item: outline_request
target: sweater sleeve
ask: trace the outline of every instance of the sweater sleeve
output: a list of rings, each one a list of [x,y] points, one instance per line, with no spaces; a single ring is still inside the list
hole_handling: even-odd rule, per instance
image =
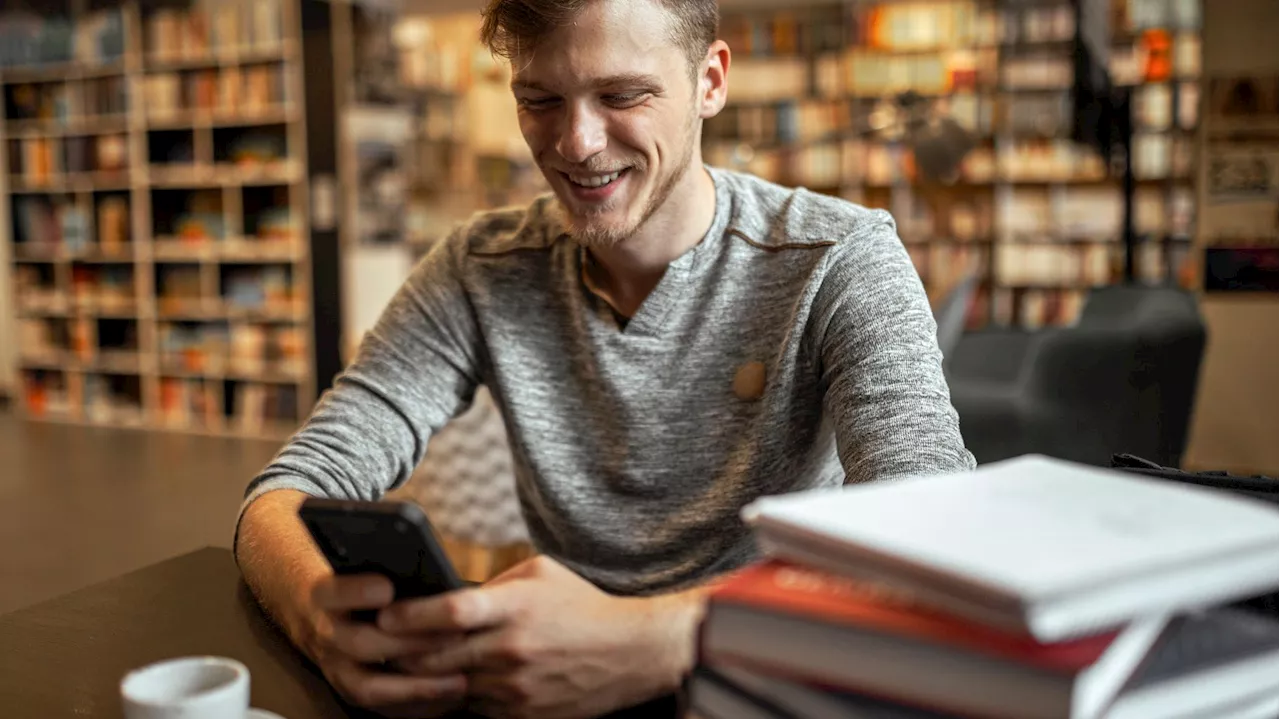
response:
[[[943,373],[935,323],[924,289],[888,213],[876,211],[873,219],[832,247],[814,305],[824,396],[824,408],[834,423],[839,456],[849,483],[973,469],[974,459],[965,447]]]
[[[407,480],[424,455],[429,437],[469,403],[478,384],[478,329],[461,278],[466,255],[465,237],[461,230],[432,249],[417,266],[362,341],[357,356],[322,397],[306,422],[248,487],[240,512],[262,494],[279,489],[294,489],[310,495],[334,498],[372,500]]]

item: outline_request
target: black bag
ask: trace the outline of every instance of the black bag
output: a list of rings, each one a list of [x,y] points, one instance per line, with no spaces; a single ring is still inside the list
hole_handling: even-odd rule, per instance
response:
[[[1167,480],[1187,483],[1222,490],[1280,507],[1280,484],[1276,479],[1260,475],[1250,476],[1240,476],[1218,471],[1202,472],[1190,472],[1166,467],[1130,454],[1117,454],[1112,457],[1111,467],[1126,471]],[[1278,612],[1278,591],[1243,600],[1230,605],[1275,618]]]

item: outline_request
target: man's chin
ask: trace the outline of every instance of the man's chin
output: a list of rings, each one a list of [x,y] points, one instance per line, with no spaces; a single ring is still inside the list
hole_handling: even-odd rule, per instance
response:
[[[625,218],[617,218],[613,212],[583,212],[575,209],[573,205],[561,199],[557,204],[562,223],[576,242],[590,248],[605,248],[614,246],[634,233],[634,228],[628,227]]]
[[[593,222],[586,223],[570,223],[570,235],[579,245],[592,249],[608,249],[621,243],[633,234],[625,229],[616,225]]]

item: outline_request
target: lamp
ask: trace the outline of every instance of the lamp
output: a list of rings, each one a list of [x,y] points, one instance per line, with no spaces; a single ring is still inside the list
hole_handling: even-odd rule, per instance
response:
[[[915,158],[915,169],[923,179],[942,184],[955,184],[960,178],[961,163],[977,143],[972,134],[948,115],[941,113],[936,106],[914,91],[907,91],[893,99],[891,126],[899,129],[902,139]],[[872,112],[872,119],[875,123],[878,115]]]

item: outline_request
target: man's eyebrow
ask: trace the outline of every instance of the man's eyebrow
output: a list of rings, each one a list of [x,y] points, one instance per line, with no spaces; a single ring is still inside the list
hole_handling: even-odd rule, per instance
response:
[[[592,84],[598,88],[604,88],[626,86],[661,87],[661,79],[655,75],[643,73],[624,73],[595,80]]]
[[[524,90],[540,92],[550,92],[538,83],[513,80],[510,87],[514,90]]]
[[[660,78],[654,75],[645,73],[624,73],[596,79],[591,84],[597,89],[627,86],[637,86],[653,88],[660,88],[662,84]],[[535,81],[512,80],[511,88],[517,91],[521,90],[550,93],[552,92]]]

